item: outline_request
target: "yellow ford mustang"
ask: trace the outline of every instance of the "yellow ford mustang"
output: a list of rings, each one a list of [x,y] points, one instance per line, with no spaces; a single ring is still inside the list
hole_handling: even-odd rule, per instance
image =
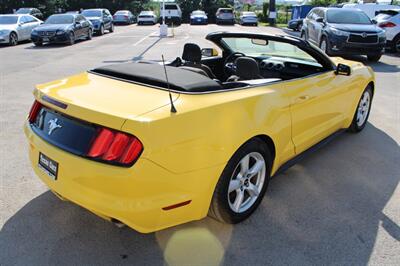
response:
[[[203,218],[207,215],[225,223],[237,223],[249,217],[260,204],[271,177],[295,162],[299,155],[322,143],[333,134],[344,129],[354,132],[362,131],[367,121],[374,91],[374,72],[361,63],[327,57],[322,51],[305,41],[291,37],[256,34],[216,32],[205,37],[223,51],[219,56],[214,49],[200,49],[196,44],[185,44],[183,56],[164,66],[158,62],[125,63],[100,67],[84,73],[38,86],[34,91],[35,100],[25,126],[25,132],[30,144],[30,157],[34,171],[57,196],[82,206],[102,217],[119,224],[125,224],[141,232],[151,232],[186,222]]]

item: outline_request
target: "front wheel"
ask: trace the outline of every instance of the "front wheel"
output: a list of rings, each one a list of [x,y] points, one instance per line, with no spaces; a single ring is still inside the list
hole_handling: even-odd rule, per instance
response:
[[[89,29],[87,35],[87,40],[91,40],[93,35],[93,33],[92,29]]]
[[[330,48],[329,43],[326,38],[327,37],[323,37],[320,43],[320,49],[326,53],[328,55],[330,55]]]
[[[391,47],[393,51],[393,52],[400,53],[400,34],[398,34],[394,39],[392,42],[392,47]]]
[[[367,55],[368,62],[369,61],[374,62],[378,62],[380,59],[382,55],[383,54],[378,54],[376,55]]]
[[[349,128],[349,131],[355,133],[360,132],[365,126],[367,122],[370,112],[372,101],[373,94],[370,86],[368,86],[364,91],[360,99],[356,110],[353,119],[352,123]]]
[[[104,35],[104,30],[105,32],[104,25],[101,25],[99,31],[99,35]]]
[[[301,32],[301,36],[300,34],[301,39],[306,40],[306,34],[304,30],[302,31]]]
[[[75,42],[75,36],[73,32],[70,32],[69,35],[68,45],[73,45]]]
[[[266,145],[260,139],[252,139],[244,144],[235,153],[229,161],[222,173],[215,189],[209,211],[209,215],[215,219],[225,223],[238,223],[249,217],[256,209],[260,203],[264,195],[268,185],[270,177],[270,172],[272,164],[271,154]]]
[[[11,32],[9,38],[9,44],[10,46],[14,46],[18,44],[18,37],[16,33],[15,32]]]
[[[110,33],[114,32],[114,25],[112,22],[109,30]]]

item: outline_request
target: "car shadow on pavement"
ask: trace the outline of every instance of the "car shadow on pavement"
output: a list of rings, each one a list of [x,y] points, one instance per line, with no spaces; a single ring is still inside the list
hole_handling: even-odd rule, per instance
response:
[[[341,265],[345,264],[366,265],[374,248],[379,224],[395,240],[399,240],[400,227],[383,211],[400,180],[399,170],[400,152],[398,144],[384,132],[369,124],[361,134],[343,134],[284,173],[272,179],[267,194],[258,210],[245,222],[235,225],[226,225],[209,218],[185,224],[150,234],[140,234],[128,228],[118,228],[73,204],[59,200],[49,191],[31,200],[6,222],[0,232],[0,260],[2,265],[16,264],[21,265],[82,265],[118,265],[122,264],[155,265],[167,264],[172,265],[216,265],[220,263],[227,265],[279,265],[286,264]]]

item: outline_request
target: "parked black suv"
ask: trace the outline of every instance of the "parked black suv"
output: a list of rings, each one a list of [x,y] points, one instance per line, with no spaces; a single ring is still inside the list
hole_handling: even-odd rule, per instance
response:
[[[43,15],[41,11],[39,9],[35,8],[20,8],[14,13],[19,14],[28,14],[33,16],[41,20],[43,20]]]
[[[332,8],[313,8],[304,20],[301,32],[301,37],[319,46],[327,54],[332,56],[337,55],[367,55],[369,61],[378,61],[383,53],[386,40],[385,33],[382,29],[375,25],[363,11],[354,9]]]
[[[110,33],[114,31],[114,28],[113,17],[109,11],[108,9],[84,9],[81,14],[87,18],[93,25],[94,30],[97,34],[102,35],[104,34],[105,30],[108,30]]]

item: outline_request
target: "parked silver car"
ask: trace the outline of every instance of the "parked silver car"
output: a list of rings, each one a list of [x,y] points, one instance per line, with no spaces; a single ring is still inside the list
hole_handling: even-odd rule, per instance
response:
[[[246,11],[241,13],[239,19],[239,23],[242,25],[252,25],[257,26],[258,24],[258,20],[257,15],[253,12]]]
[[[113,16],[113,17],[114,24],[131,24],[135,23],[136,18],[135,17],[129,10],[118,10]]]
[[[378,26],[385,30],[387,46],[391,48],[392,50],[396,52],[400,52],[400,9],[393,9],[391,10],[385,10],[379,11],[378,15],[374,18]]]
[[[30,40],[32,30],[44,22],[30,15],[25,15],[11,14],[9,15],[0,15],[0,44],[8,44],[12,46],[17,45],[19,41]]]

